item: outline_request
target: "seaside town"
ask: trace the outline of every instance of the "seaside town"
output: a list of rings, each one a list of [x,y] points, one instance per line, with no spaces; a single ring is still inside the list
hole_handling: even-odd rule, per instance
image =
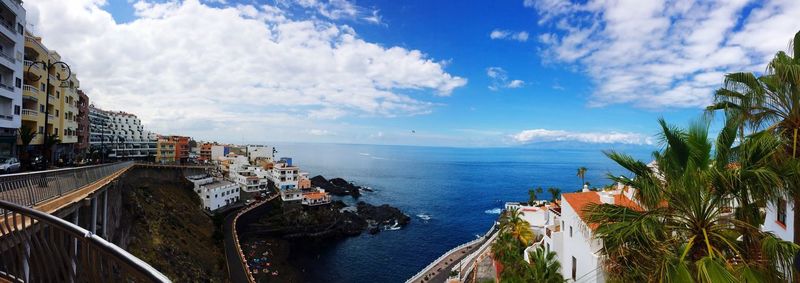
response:
[[[0,0],[0,282],[305,282],[307,278],[324,279],[320,257],[363,258],[403,263],[396,255],[372,255],[381,244],[365,245],[361,241],[388,239],[405,249],[447,250],[421,268],[400,274],[406,283],[577,282],[800,282],[800,214],[795,211],[800,199],[800,31],[791,38],[788,51],[774,53],[763,72],[714,73],[714,79],[723,81],[694,121],[683,127],[658,118],[657,143],[628,133],[613,133],[615,138],[646,140],[648,146],[658,145],[645,160],[616,149],[602,150],[602,156],[625,174],[603,172],[605,185],[587,183],[587,174],[610,168],[576,166],[566,178],[576,186],[527,189],[527,199],[490,199],[485,230],[462,243],[433,246],[426,237],[407,237],[415,225],[442,225],[434,228],[470,231],[439,215],[433,216],[410,204],[422,203],[445,211],[460,206],[477,209],[464,186],[443,193],[446,199],[433,199],[436,182],[427,179],[415,184],[417,176],[387,177],[369,170],[387,159],[356,150],[352,155],[363,160],[368,173],[391,179],[402,192],[379,187],[363,176],[323,176],[310,171],[309,160],[283,153],[274,144],[232,143],[175,132],[155,133],[132,110],[108,108],[93,101],[93,94],[81,87],[80,70],[69,65],[71,57],[45,45],[46,39],[30,30],[22,0]],[[381,170],[431,170],[437,179],[456,178],[447,162],[467,164],[468,175],[478,175],[488,167],[503,167],[501,178],[522,162],[489,161],[493,152],[455,158],[425,167],[411,157],[437,158],[435,150],[406,151],[408,160]],[[490,91],[522,87],[522,80],[509,80],[504,70],[489,67]],[[537,133],[546,136],[564,135],[580,141],[605,140],[591,135],[536,129],[510,136],[519,141]],[[492,40],[528,41],[528,33],[495,30],[489,35]],[[342,242],[364,254],[342,256]],[[271,17],[286,21],[285,15],[267,5]],[[330,135],[327,130],[309,129],[309,135]],[[347,157],[338,156],[336,166],[349,166]],[[344,41],[354,40],[355,32],[348,26]],[[473,176],[462,182],[477,183],[489,178]],[[507,190],[521,196],[526,188],[497,188]],[[557,41],[549,35],[538,37],[543,43]],[[301,3],[301,7],[316,7],[316,0]],[[417,130],[403,130],[404,135],[417,136]],[[356,269],[344,263],[342,274]],[[335,273],[332,282],[348,281]],[[407,201],[397,195],[424,198]],[[572,30],[564,20],[555,25]],[[459,129],[483,134],[494,131]],[[384,138],[382,131],[369,137]],[[395,272],[388,269],[361,272]],[[370,21],[380,21],[376,11]],[[191,1],[197,8],[206,2]],[[455,148],[446,154],[461,155]],[[404,96],[393,100],[414,101]],[[574,165],[564,160],[561,167]]]

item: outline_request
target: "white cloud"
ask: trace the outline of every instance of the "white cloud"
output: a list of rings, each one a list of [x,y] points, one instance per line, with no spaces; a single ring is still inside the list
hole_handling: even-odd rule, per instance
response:
[[[528,32],[524,31],[516,32],[506,30],[496,29],[490,33],[490,39],[507,39],[519,41],[524,42],[528,40],[529,36]]]
[[[112,110],[124,110],[138,114],[147,125],[159,132],[205,135],[210,138],[223,136],[239,131],[262,138],[280,134],[282,138],[305,135],[308,128],[331,125],[330,120],[348,116],[392,116],[430,113],[435,105],[425,100],[425,93],[447,97],[455,89],[465,85],[466,79],[447,74],[442,63],[429,58],[420,51],[371,43],[359,38],[352,28],[316,19],[290,19],[284,7],[265,5],[241,5],[216,8],[205,5],[197,0],[154,2],[139,1],[134,4],[137,19],[119,25],[103,7],[103,0],[39,0],[25,2],[29,22],[35,24],[34,32],[43,36],[45,44],[59,52],[78,74],[93,103]],[[346,7],[340,0],[325,3]],[[308,0],[302,4],[317,5],[318,1]],[[347,12],[329,12],[333,16]]]
[[[308,132],[308,134],[315,136],[324,136],[332,134],[332,133],[327,130],[315,129],[310,129]]]
[[[502,88],[519,88],[524,86],[525,82],[517,79],[509,81],[508,75],[506,71],[500,67],[489,67],[486,71],[488,76],[490,80],[490,84],[488,88],[493,91],[496,91]]]
[[[634,144],[641,145],[645,144],[649,145],[653,144],[653,139],[644,135],[635,133],[613,132],[604,133],[598,132],[572,132],[560,130],[534,129],[529,130],[524,130],[516,134],[511,135],[511,139],[515,142],[525,144],[529,143],[544,142],[567,141],[574,142],[612,144],[613,143],[620,144]]]
[[[584,72],[594,81],[596,88],[591,97],[590,105],[599,106],[618,103],[627,103],[646,108],[679,107],[703,107],[710,103],[713,90],[721,85],[723,73],[739,71],[763,72],[767,62],[777,51],[786,49],[791,38],[800,28],[800,2],[793,0],[767,0],[760,4],[748,6],[748,0],[684,1],[615,1],[523,0],[523,6],[535,8],[540,17],[539,23],[552,30],[536,36],[545,47],[540,55],[547,62],[571,64]],[[750,13],[742,13],[751,8]]]

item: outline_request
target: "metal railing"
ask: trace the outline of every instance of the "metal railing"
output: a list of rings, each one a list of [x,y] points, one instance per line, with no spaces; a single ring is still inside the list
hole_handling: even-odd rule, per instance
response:
[[[82,228],[62,219],[30,208],[0,200],[0,278],[12,282],[170,282],[168,278],[149,265],[129,253]]]
[[[134,165],[133,161],[109,164],[95,165],[90,166],[34,172],[4,175],[0,176],[0,201],[5,201],[31,207],[48,200],[57,198],[95,182],[118,171]]]

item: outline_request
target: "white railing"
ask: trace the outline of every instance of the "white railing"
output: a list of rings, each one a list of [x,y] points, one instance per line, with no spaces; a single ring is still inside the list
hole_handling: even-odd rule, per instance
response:
[[[453,248],[442,255],[416,274],[406,281],[406,283],[418,281],[422,276],[443,260],[457,251],[465,247],[476,244],[481,241],[486,240],[486,235],[475,239],[469,242],[465,243]],[[495,227],[494,224],[487,234],[493,231]]]
[[[499,232],[493,234],[496,224],[490,228],[490,229],[484,237],[484,238],[488,237],[488,239],[482,244],[480,248],[463,259],[452,270],[458,272],[458,277],[460,282],[464,282],[465,277],[468,273],[467,271],[471,270],[475,268],[476,263],[475,259],[480,256],[484,254],[491,248],[491,244],[493,243],[499,234]]]
[[[0,52],[0,57],[6,58],[8,60],[13,63],[16,63],[16,59],[11,55],[8,54],[4,52]]]
[[[37,94],[39,93],[39,89],[31,85],[23,85],[23,90],[26,91],[33,92],[31,93]]]
[[[32,116],[38,116],[39,112],[38,110],[28,109],[22,109],[22,113],[23,115]]]

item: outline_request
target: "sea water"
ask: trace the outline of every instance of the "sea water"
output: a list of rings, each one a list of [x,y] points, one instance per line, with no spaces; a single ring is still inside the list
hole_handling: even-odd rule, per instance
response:
[[[505,201],[528,201],[528,188],[542,187],[544,192],[539,199],[551,199],[547,187],[558,187],[563,192],[573,192],[581,189],[581,179],[576,176],[578,167],[587,167],[586,181],[599,186],[610,184],[606,174],[630,174],[601,153],[602,147],[575,149],[541,149],[526,147],[496,148],[457,148],[401,146],[330,144],[276,144],[278,152],[276,157],[292,157],[295,164],[311,176],[322,175],[328,178],[341,177],[358,185],[371,187],[375,192],[364,192],[360,200],[376,205],[385,204],[397,207],[412,218],[411,224],[399,230],[383,231],[376,235],[365,233],[360,236],[314,244],[294,243],[290,261],[303,271],[306,282],[403,282],[445,252],[486,232],[498,217]],[[647,162],[651,149],[633,147],[620,150]],[[351,197],[341,197],[348,203],[354,203]]]

